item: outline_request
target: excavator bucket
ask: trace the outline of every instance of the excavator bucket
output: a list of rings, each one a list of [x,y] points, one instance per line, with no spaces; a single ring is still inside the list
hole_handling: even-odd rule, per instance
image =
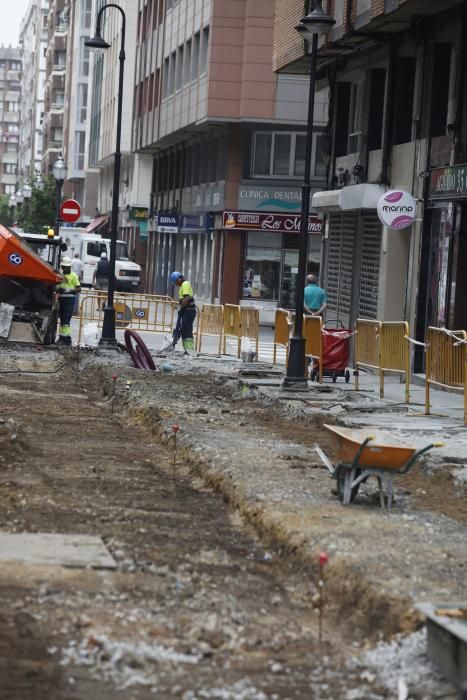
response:
[[[0,224],[0,277],[35,280],[44,284],[52,286],[60,283],[62,279],[61,275],[53,270],[51,266],[40,258],[32,249],[15,234],[5,227]]]
[[[46,236],[31,234],[24,234],[25,240],[12,231],[0,225],[0,342],[40,343],[47,345],[55,343],[58,313],[57,295],[55,291],[55,285],[59,284],[63,278],[51,265],[34,252],[33,245],[44,254],[52,253],[51,258],[58,262],[59,244],[55,237],[52,241]]]

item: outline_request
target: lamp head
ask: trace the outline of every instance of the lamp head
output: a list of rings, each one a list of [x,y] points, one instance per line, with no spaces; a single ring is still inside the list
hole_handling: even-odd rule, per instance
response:
[[[98,27],[95,36],[89,39],[84,42],[87,47],[96,53],[104,53],[109,47],[110,49],[110,44],[105,41],[101,36],[100,27]]]
[[[313,35],[320,35],[328,32],[335,23],[335,19],[325,13],[322,8],[322,0],[315,0],[315,4],[314,9],[301,19],[296,29],[306,41],[310,41],[313,39]]]
[[[27,183],[23,185],[22,192],[24,199],[28,200],[29,199],[31,198],[32,192],[32,186]]]
[[[67,167],[63,159],[62,155],[60,155],[53,165],[52,169],[54,178],[58,182],[62,182],[66,179],[67,173]]]

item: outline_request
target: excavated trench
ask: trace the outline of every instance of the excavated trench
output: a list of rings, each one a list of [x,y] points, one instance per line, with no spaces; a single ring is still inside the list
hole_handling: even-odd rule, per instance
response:
[[[289,512],[275,511],[263,492],[266,464],[275,468],[270,482],[274,489],[301,482],[322,491],[323,473],[297,445],[307,445],[319,427],[300,420],[293,427],[287,419],[231,384],[211,376],[143,375],[129,368],[126,358],[119,358],[120,369],[91,362],[79,373],[74,359],[56,374],[0,374],[0,484],[0,529],[9,532],[50,532],[100,535],[118,564],[115,572],[2,563],[0,587],[4,603],[0,619],[0,685],[7,700],[142,698],[339,698],[351,700],[394,697],[394,691],[383,685],[361,655],[372,640],[419,626],[407,596],[381,591],[356,563],[337,558],[330,564],[327,578],[323,644],[318,644],[316,560],[302,534],[301,515],[293,504],[294,492],[284,493]],[[243,485],[229,469],[243,466],[244,450],[252,452]],[[174,472],[171,425],[180,424],[176,465]],[[437,680],[436,692],[447,698],[452,690]],[[433,697],[420,685],[411,698]],[[315,502],[323,529],[328,524],[319,504]],[[119,373],[115,401],[111,373]],[[319,552],[321,538],[316,538],[314,551]],[[269,438],[278,448],[272,455]],[[289,525],[296,517],[295,535]],[[334,503],[327,514],[335,518]],[[51,368],[58,365],[51,353]],[[34,367],[46,366],[42,358]],[[302,498],[311,499],[307,488]]]

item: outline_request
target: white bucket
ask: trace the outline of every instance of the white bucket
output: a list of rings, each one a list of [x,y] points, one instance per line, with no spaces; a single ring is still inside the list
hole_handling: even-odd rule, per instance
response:
[[[96,323],[89,323],[84,326],[83,330],[84,344],[91,347],[98,347],[98,327]]]

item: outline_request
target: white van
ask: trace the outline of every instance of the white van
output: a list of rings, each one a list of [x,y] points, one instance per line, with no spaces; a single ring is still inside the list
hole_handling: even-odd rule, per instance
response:
[[[66,255],[72,258],[77,252],[83,263],[83,270],[82,283],[83,287],[92,285],[94,272],[102,252],[106,252],[110,260],[110,239],[102,238],[99,234],[88,233],[83,229],[68,227],[60,227],[60,235],[67,245]],[[130,292],[137,288],[141,279],[141,269],[140,265],[130,260],[126,242],[117,239],[116,246],[115,271],[115,290]]]

